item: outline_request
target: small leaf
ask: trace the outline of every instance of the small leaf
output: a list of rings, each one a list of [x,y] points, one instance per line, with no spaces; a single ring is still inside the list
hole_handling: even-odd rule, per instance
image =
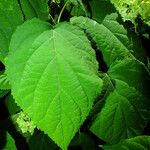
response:
[[[66,150],[71,140],[80,127],[92,108],[93,102],[101,90],[102,84],[102,80],[98,76],[98,65],[95,54],[90,45],[90,43],[82,31],[68,23],[59,24],[53,29],[44,32],[47,28],[46,24],[39,21],[39,24],[34,25],[35,19],[30,21],[28,21],[17,29],[12,38],[10,46],[10,53],[6,62],[6,68],[12,89],[13,95],[18,105],[28,114],[35,124],[40,129],[50,136],[62,149]],[[39,27],[43,29],[43,31],[35,35],[33,30],[39,31]],[[22,37],[19,37],[21,33]]]

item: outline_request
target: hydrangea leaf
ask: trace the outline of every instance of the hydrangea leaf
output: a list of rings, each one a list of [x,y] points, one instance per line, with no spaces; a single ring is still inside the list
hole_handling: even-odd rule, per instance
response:
[[[6,1],[8,0],[3,0],[1,1],[0,2],[0,59],[3,60],[7,55],[9,44],[13,31],[15,30],[17,26],[23,23],[23,18],[22,13],[21,11],[17,0],[12,0]]]
[[[125,82],[115,79],[115,84],[114,91],[109,94],[101,111],[97,116],[91,127],[91,131],[100,138],[107,142],[107,143],[114,144],[120,142],[120,140],[136,136],[142,134],[145,127],[146,126],[149,119],[150,111],[150,105],[149,101],[145,98],[142,97],[144,96],[133,87],[131,87]]]
[[[48,20],[49,10],[48,4],[48,0],[37,0],[39,1],[35,0],[22,0],[20,1],[22,8],[22,10],[24,14],[26,20],[29,19],[34,18],[32,17],[37,17],[42,20]]]
[[[6,62],[6,68],[9,80],[12,87],[12,93],[16,101],[21,107],[30,117],[38,128],[42,130],[47,134],[64,150],[66,150],[71,140],[86,118],[92,106],[94,100],[101,91],[102,81],[98,76],[98,64],[93,50],[90,45],[90,43],[82,31],[68,23],[58,24],[54,29],[48,30],[44,22],[39,23],[35,28],[34,20],[32,20],[28,22],[28,21],[17,29],[12,38],[10,46],[10,52]],[[39,30],[43,25],[43,29],[47,30],[35,35],[33,30]],[[20,38],[20,34],[23,36]]]
[[[150,147],[150,136],[138,136],[133,138],[127,139],[115,145],[107,146],[107,145],[102,147],[105,149],[103,150],[148,150]]]
[[[0,98],[1,98],[6,95],[9,91],[7,90],[0,90]]]
[[[149,74],[147,69],[143,63],[135,59],[131,59],[129,58],[127,59],[126,59],[119,61],[116,62],[111,65],[109,70],[108,71],[109,76],[113,79],[118,79],[127,83],[128,83],[129,86],[134,87],[144,95],[148,97],[150,96],[148,85],[150,84],[150,79]]]
[[[146,84],[150,81],[148,77],[148,73],[146,68],[145,67],[142,63],[135,59],[128,58],[128,59],[121,60],[117,61],[112,64],[111,65],[107,73],[107,75],[110,79],[114,80],[114,90],[110,91],[105,100],[105,104],[102,109],[100,113],[97,114],[97,117],[91,127],[91,131],[99,137],[111,144],[117,143],[118,142],[123,139],[133,137],[142,134],[144,129],[146,126],[150,117],[149,118],[150,112],[150,103],[148,98],[150,97],[149,93],[147,90]],[[111,87],[112,89],[112,85],[111,83]]]
[[[0,74],[0,89],[3,90],[7,90],[11,88],[7,77],[6,73],[2,73],[4,74]]]
[[[118,60],[122,59],[126,57],[132,57],[130,50],[131,50],[131,46],[128,38],[126,30],[124,29],[122,25],[119,25],[119,24],[114,18],[116,18],[116,14],[111,14],[111,16],[105,16],[107,17],[103,20],[102,24],[100,24],[97,22],[91,19],[83,17],[75,17],[71,18],[71,23],[78,26],[86,31],[92,38],[96,43],[97,46],[102,53],[104,58],[104,60],[109,67],[110,65],[110,64],[116,60]]]
[[[4,101],[8,111],[10,115],[11,116],[21,111],[21,108],[18,106],[17,105],[15,102],[15,100],[14,100],[12,95],[8,95],[5,100],[6,101]]]
[[[97,117],[91,127],[91,131],[99,137],[105,141],[109,143],[116,143],[123,139],[141,134],[149,119],[150,109],[150,104],[147,98],[149,95],[147,91],[146,92],[147,87],[145,83],[149,82],[148,72],[144,64],[135,59],[131,52],[131,47],[129,39],[128,39],[126,30],[116,21],[116,17],[115,13],[110,15],[106,16],[102,23],[100,24],[90,19],[82,17],[75,17],[71,19],[71,23],[78,26],[83,29],[84,29],[87,34],[94,40],[102,54],[104,59],[106,63],[109,67],[107,75],[110,79],[109,81],[114,80],[115,84],[114,83],[114,88],[112,91],[112,85],[110,82],[111,89],[105,98],[105,104],[102,109],[97,115]],[[138,82],[141,81],[141,83]]]

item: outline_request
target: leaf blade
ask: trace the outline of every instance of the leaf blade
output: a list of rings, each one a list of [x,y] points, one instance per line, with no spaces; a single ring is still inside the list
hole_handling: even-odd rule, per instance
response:
[[[62,149],[66,149],[71,140],[83,122],[86,118],[92,106],[93,102],[97,95],[100,91],[102,86],[102,82],[98,75],[98,65],[93,51],[88,41],[83,32],[78,29],[67,23],[58,25],[54,30],[46,31],[37,36],[32,44],[28,44],[29,47],[23,49],[26,44],[22,43],[20,47],[16,49],[16,41],[18,41],[17,32],[12,41],[10,54],[7,60],[7,66],[6,68],[12,88],[13,94],[17,102],[25,112],[27,112],[33,121],[37,126],[51,137]],[[24,59],[24,63],[19,65],[18,62],[25,51],[27,56]],[[14,75],[13,72],[16,72],[17,65],[22,70],[18,70],[18,75]],[[83,58],[83,52],[85,55]],[[88,58],[90,54],[91,58]],[[94,65],[94,69],[90,69],[93,67]],[[14,63],[14,66],[11,65]],[[20,34],[20,30],[18,33]],[[75,36],[75,40],[73,40]]]

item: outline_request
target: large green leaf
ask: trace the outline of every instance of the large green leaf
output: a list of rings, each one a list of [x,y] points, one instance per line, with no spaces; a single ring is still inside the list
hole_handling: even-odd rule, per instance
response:
[[[123,139],[130,137],[133,137],[142,133],[149,119],[150,111],[150,103],[148,99],[149,95],[147,90],[147,86],[149,82],[149,78],[148,73],[144,64],[135,59],[131,52],[132,45],[127,36],[126,30],[116,20],[116,14],[112,14],[105,17],[101,24],[100,24],[95,21],[87,18],[81,17],[75,17],[71,19],[71,23],[80,27],[80,28],[84,29],[87,34],[95,41],[98,48],[102,53],[104,60],[109,67],[108,71],[106,75],[107,76],[102,79],[107,80],[108,78],[108,87],[106,90],[104,100],[105,98],[105,103],[102,109],[102,111],[100,106],[99,108],[100,113],[98,113],[96,118],[91,127],[92,132],[105,141],[109,143],[116,143]],[[114,80],[114,82],[111,81]]]
[[[26,20],[29,19],[34,18],[32,17],[37,17],[41,19],[42,20],[48,20],[49,10],[48,4],[48,0],[37,0],[39,1],[35,0],[22,0],[20,1],[22,8],[22,10],[24,14]]]
[[[128,59],[121,60],[111,64],[111,65],[107,73],[107,77],[114,80],[115,84],[114,85],[114,90],[112,90],[107,95],[106,99],[105,104],[100,113],[98,113],[97,117],[92,126],[91,129],[96,135],[109,143],[116,143],[123,139],[136,136],[142,134],[145,127],[146,127],[147,123],[150,118],[149,116],[150,114],[150,103],[147,97],[149,97],[146,84],[148,84],[149,80],[148,74],[146,69],[144,65],[142,63],[135,59],[128,58]],[[111,88],[112,89],[112,84],[110,84]]]
[[[13,32],[16,28],[19,25],[23,22],[23,18],[22,13],[21,11],[17,0],[8,0],[10,1],[5,0],[1,0],[0,3],[0,59],[5,59],[3,58],[7,55],[10,39]]]
[[[70,19],[71,23],[78,26],[86,31],[92,38],[96,43],[100,51],[102,51],[103,56],[105,61],[108,66],[113,62],[116,60],[119,60],[129,56],[132,57],[131,53],[130,55],[131,46],[129,40],[127,36],[127,33],[123,26],[119,24],[116,20],[116,14],[111,14],[110,16],[106,16],[102,23],[100,24],[93,20],[88,18],[82,17],[74,17]]]
[[[110,146],[103,146],[104,150],[149,150],[150,146],[150,136],[138,136],[134,138],[127,139],[123,141],[118,144]]]
[[[39,28],[46,28],[45,23],[41,22],[35,26],[34,23],[34,19],[20,26],[14,34],[10,46],[10,53],[6,62],[6,69],[12,88],[13,95],[17,102],[21,107],[31,118],[37,126],[51,137],[61,148],[65,150],[73,137],[80,127],[83,122],[86,118],[92,106],[94,100],[100,91],[101,91],[102,83],[98,76],[98,66],[94,52],[90,45],[90,43],[82,31],[68,23],[58,24],[54,29],[41,33],[39,36],[34,34],[33,30],[39,31]],[[22,36],[20,39],[20,33]]]
[[[128,84],[120,80],[115,79],[116,84],[114,88],[114,91],[110,93],[101,111],[97,116],[96,120],[93,123],[91,127],[92,132],[105,141],[106,141],[111,144],[113,144],[119,142],[120,140],[142,134],[145,127],[150,117],[149,118],[150,112],[150,105],[148,100],[143,97],[143,95],[134,88],[129,86]]]

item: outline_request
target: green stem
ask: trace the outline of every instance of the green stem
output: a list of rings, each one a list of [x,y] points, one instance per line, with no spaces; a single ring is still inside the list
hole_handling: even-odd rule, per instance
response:
[[[49,12],[49,15],[53,23],[56,24],[56,23],[51,14]]]
[[[59,15],[58,18],[57,23],[59,23],[63,12],[68,2],[67,0],[66,2],[61,10]]]

